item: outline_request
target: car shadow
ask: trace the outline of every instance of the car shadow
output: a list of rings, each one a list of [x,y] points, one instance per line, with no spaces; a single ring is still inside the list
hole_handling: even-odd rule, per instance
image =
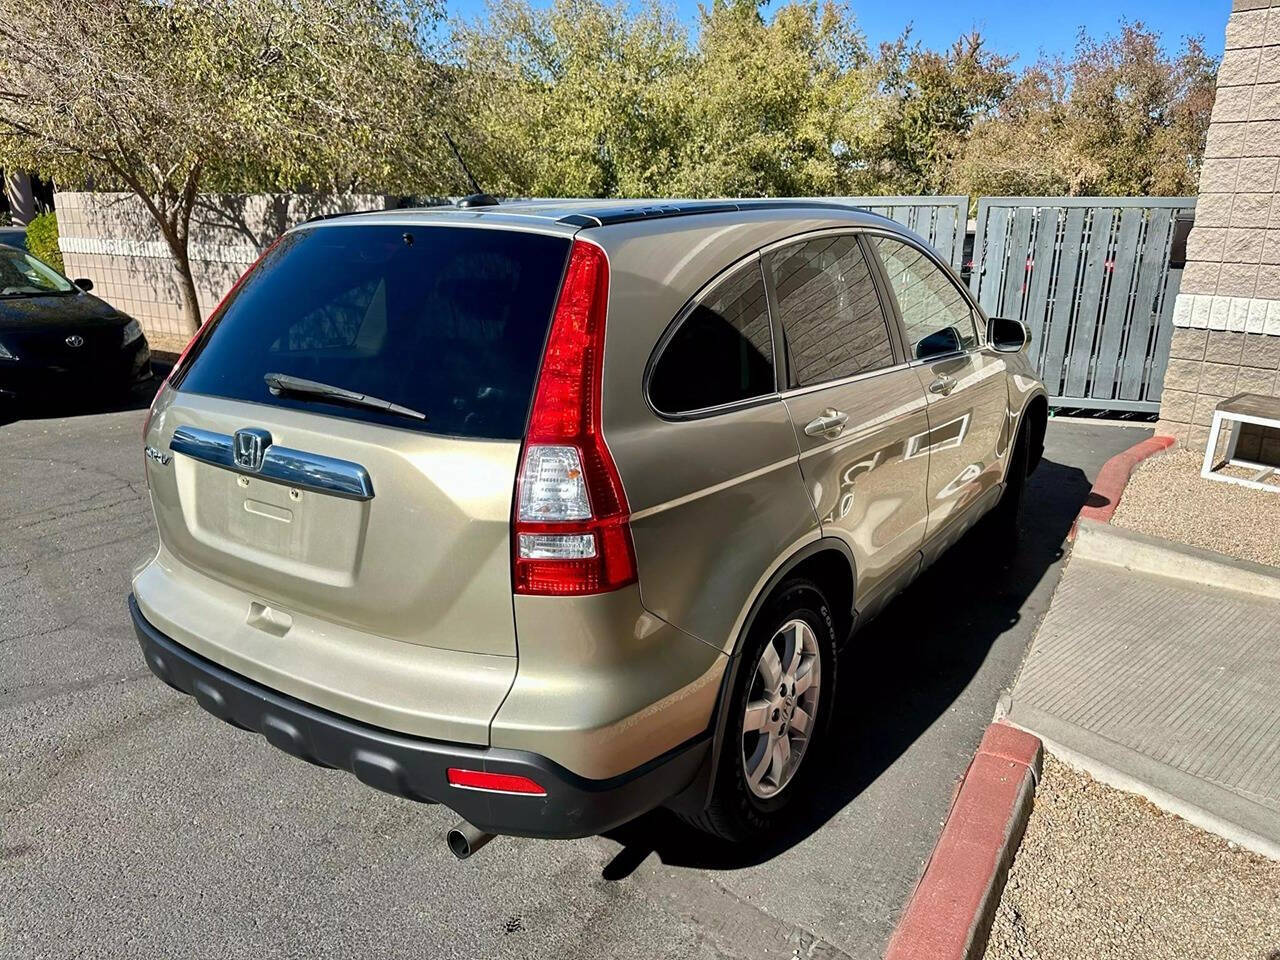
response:
[[[0,403],[0,426],[20,421],[43,420],[147,409],[172,366],[169,362],[154,360],[152,364],[152,377],[148,380],[139,382],[126,391],[108,394],[83,392],[27,398],[8,399]]]
[[[762,843],[730,845],[693,828],[666,809],[657,810],[605,834],[623,847],[603,871],[604,880],[622,880],[654,852],[668,865],[710,869],[735,869],[764,863],[815,833],[894,763],[953,703],[977,673],[996,639],[1020,621],[1025,602],[1064,552],[1064,541],[1091,488],[1082,470],[1044,459],[1028,484],[1018,548],[1006,557],[992,556],[975,533],[962,539],[848,644],[838,662],[840,694],[826,743],[839,746],[840,760],[829,764],[821,790],[814,791],[773,837]]]

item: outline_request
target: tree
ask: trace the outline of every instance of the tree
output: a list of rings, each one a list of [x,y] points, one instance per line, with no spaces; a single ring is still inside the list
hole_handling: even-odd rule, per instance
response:
[[[864,149],[877,125],[876,81],[866,44],[844,7],[801,0],[778,7],[767,20],[751,2],[717,0],[702,10],[696,44],[662,0],[648,0],[634,9],[621,0],[555,0],[545,9],[519,0],[492,5],[480,22],[454,25],[452,106],[466,141],[461,148],[487,190],[529,195],[638,196],[746,196],[848,192],[865,178]]]
[[[621,0],[555,0],[547,7],[536,7],[526,0],[491,4],[483,22],[455,25],[451,46],[454,53],[453,111],[465,141],[461,149],[486,191],[539,196],[643,196],[663,192],[669,185],[682,114],[679,79],[689,58],[688,37],[669,10],[654,0],[632,10]]]
[[[1159,36],[1138,23],[1123,24],[1118,35],[1097,41],[1081,34],[1072,58],[1044,59],[1026,71],[994,115],[976,125],[958,165],[957,178],[972,193],[1012,193],[1094,195],[1181,195],[1195,192],[1214,96],[1216,62],[1205,54],[1201,40],[1188,37],[1173,57],[1162,51]]]
[[[872,155],[884,192],[938,194],[955,191],[953,168],[957,157],[963,153],[972,128],[1005,100],[1016,78],[1010,68],[1013,58],[1001,56],[986,49],[984,39],[975,31],[959,38],[947,51],[939,53],[909,42],[909,29],[896,43],[882,45],[879,62],[882,89],[890,104],[881,140]]]
[[[412,180],[422,190],[433,171],[450,169],[442,143],[429,126],[436,75],[422,48],[436,10],[433,0],[69,0],[0,0],[0,164],[33,170],[64,182],[91,182],[98,187],[127,189],[137,195],[155,220],[175,263],[185,323],[193,332],[202,318],[187,251],[191,216],[200,189],[375,189]]]
[[[778,7],[769,20],[751,3],[717,0],[701,11],[697,52],[681,85],[687,120],[680,141],[675,193],[699,196],[777,196],[851,193],[870,185],[865,160],[866,148],[877,132],[883,110],[876,94],[876,78],[866,43],[847,8],[834,3],[794,2]]]

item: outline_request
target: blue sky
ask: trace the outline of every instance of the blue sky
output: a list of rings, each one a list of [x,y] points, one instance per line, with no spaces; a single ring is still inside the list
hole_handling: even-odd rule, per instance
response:
[[[909,21],[913,26],[913,35],[927,46],[938,48],[951,43],[959,34],[977,27],[995,51],[1018,56],[1019,67],[1033,62],[1041,51],[1051,54],[1070,52],[1081,26],[1097,37],[1115,31],[1121,18],[1143,22],[1163,35],[1167,47],[1176,48],[1184,35],[1203,35],[1208,53],[1220,57],[1231,0],[1027,0],[901,0],[894,2],[849,0],[859,23],[873,45],[896,37]],[[449,14],[471,18],[484,9],[484,0],[446,0]],[[683,18],[692,23],[696,16],[697,0],[673,0]]]

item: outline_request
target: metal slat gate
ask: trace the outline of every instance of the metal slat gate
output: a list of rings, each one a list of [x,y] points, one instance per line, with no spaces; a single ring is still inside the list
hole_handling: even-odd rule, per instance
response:
[[[939,254],[948,259],[957,272],[961,271],[968,216],[969,201],[967,196],[864,196],[809,198],[826,202],[840,202],[885,216],[905,226],[929,242]]]
[[[986,313],[1020,319],[1031,329],[1031,354],[1055,405],[1157,413],[1172,331],[1172,315],[1182,270],[1169,264],[1175,221],[1193,215],[1195,198],[1054,198],[980,198],[978,206],[971,289]]]

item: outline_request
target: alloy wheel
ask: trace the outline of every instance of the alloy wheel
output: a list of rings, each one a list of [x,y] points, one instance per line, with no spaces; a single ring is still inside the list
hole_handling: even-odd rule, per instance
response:
[[[762,799],[772,798],[786,787],[799,767],[809,743],[816,717],[821,678],[821,659],[816,635],[808,623],[799,618],[784,622],[765,646],[758,660],[745,707],[742,730],[742,755],[747,784],[753,794]]]

